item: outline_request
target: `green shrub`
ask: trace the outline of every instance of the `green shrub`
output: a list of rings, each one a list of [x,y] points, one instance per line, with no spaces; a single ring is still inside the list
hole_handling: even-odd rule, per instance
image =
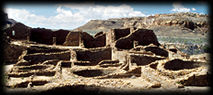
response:
[[[210,53],[210,46],[209,45],[205,45],[203,48],[204,52],[209,53]]]

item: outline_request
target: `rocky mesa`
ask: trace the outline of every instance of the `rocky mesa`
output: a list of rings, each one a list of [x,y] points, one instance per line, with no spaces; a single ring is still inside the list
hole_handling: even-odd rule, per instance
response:
[[[208,16],[209,15],[204,15],[196,13],[173,13],[169,14],[157,14],[152,16],[142,17],[122,18],[117,18],[105,20],[92,20],[90,21],[86,24],[76,29],[79,29],[87,31],[97,30],[102,31],[108,31],[108,29],[117,28],[125,28],[132,27],[149,29],[153,30],[156,34],[158,36],[200,36],[207,35],[209,27]],[[183,33],[184,33],[184,35],[180,35]]]

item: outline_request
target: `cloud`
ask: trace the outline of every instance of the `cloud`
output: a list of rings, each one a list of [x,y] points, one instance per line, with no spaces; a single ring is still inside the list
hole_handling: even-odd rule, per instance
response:
[[[102,6],[93,4],[89,3],[91,4],[74,4],[60,5],[68,8],[69,8],[73,10],[77,10],[78,12],[79,13],[85,16],[87,16],[87,18],[94,19],[106,19],[110,18],[127,17],[143,16],[147,16],[139,11],[136,11],[131,7],[127,5],[124,4],[119,6]]]
[[[114,6],[110,6],[96,5],[92,3],[86,4],[88,3],[84,4],[63,4],[57,5],[56,12],[57,14],[52,16],[46,17],[43,15],[42,14],[40,15],[33,14],[33,13],[26,9],[20,9],[8,8],[5,10],[8,14],[8,17],[16,20],[30,26],[35,27],[41,27],[55,29],[73,29],[78,27],[84,24],[90,20],[95,19],[107,19],[112,18],[127,17],[146,16],[146,15],[139,11],[135,11],[131,6],[123,4],[124,5]]]
[[[194,8],[192,8],[192,11],[196,11],[196,9]]]
[[[182,4],[181,6],[181,3],[175,2],[177,3],[173,3],[173,7],[175,7],[170,11],[177,12],[189,12],[191,10],[189,8],[185,8]]]

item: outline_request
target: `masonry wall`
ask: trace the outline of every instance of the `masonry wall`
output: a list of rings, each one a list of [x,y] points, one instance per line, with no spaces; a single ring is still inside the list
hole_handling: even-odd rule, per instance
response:
[[[115,40],[117,40],[122,37],[124,37],[130,34],[130,28],[125,28],[127,29],[114,29],[113,34],[114,32],[115,38]]]
[[[110,60],[113,58],[111,57],[112,53],[111,48],[93,48],[95,49],[83,50],[76,51],[77,56],[77,60],[82,61],[90,61],[92,65],[97,65],[100,61],[105,60]]]
[[[63,45],[70,46],[79,46],[79,45],[81,38],[81,32],[69,32],[67,36],[66,35],[66,40]]]
[[[63,45],[64,41],[65,42],[67,34],[71,31],[65,30],[57,30],[56,32],[55,30],[53,36],[56,37],[56,44],[59,45]]]
[[[37,28],[33,28],[32,30],[31,28],[30,41],[33,41],[39,43],[52,45],[53,43],[53,31],[49,30],[51,29]]]
[[[114,47],[114,45],[115,41],[119,39],[120,38],[124,37],[130,34],[130,28],[127,28],[123,29],[112,29],[108,32],[106,34],[106,45],[113,47]]]
[[[119,51],[121,50],[112,50],[112,60],[119,60],[120,63],[125,63],[128,61],[126,60],[127,58],[128,51],[124,50]]]

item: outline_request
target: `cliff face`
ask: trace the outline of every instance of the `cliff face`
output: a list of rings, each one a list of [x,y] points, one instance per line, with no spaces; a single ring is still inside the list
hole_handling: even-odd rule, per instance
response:
[[[87,30],[93,30],[108,31],[109,29],[116,28],[126,28],[130,27],[143,28],[154,30],[155,33],[159,36],[173,36],[174,32],[176,34],[175,36],[182,36],[181,34],[184,32],[186,36],[202,36],[207,34],[209,26],[208,17],[208,15],[203,15],[195,13],[175,13],[171,14],[158,14],[153,16],[143,17],[123,18],[117,18],[105,20],[92,20],[90,21],[86,24],[76,29]]]

